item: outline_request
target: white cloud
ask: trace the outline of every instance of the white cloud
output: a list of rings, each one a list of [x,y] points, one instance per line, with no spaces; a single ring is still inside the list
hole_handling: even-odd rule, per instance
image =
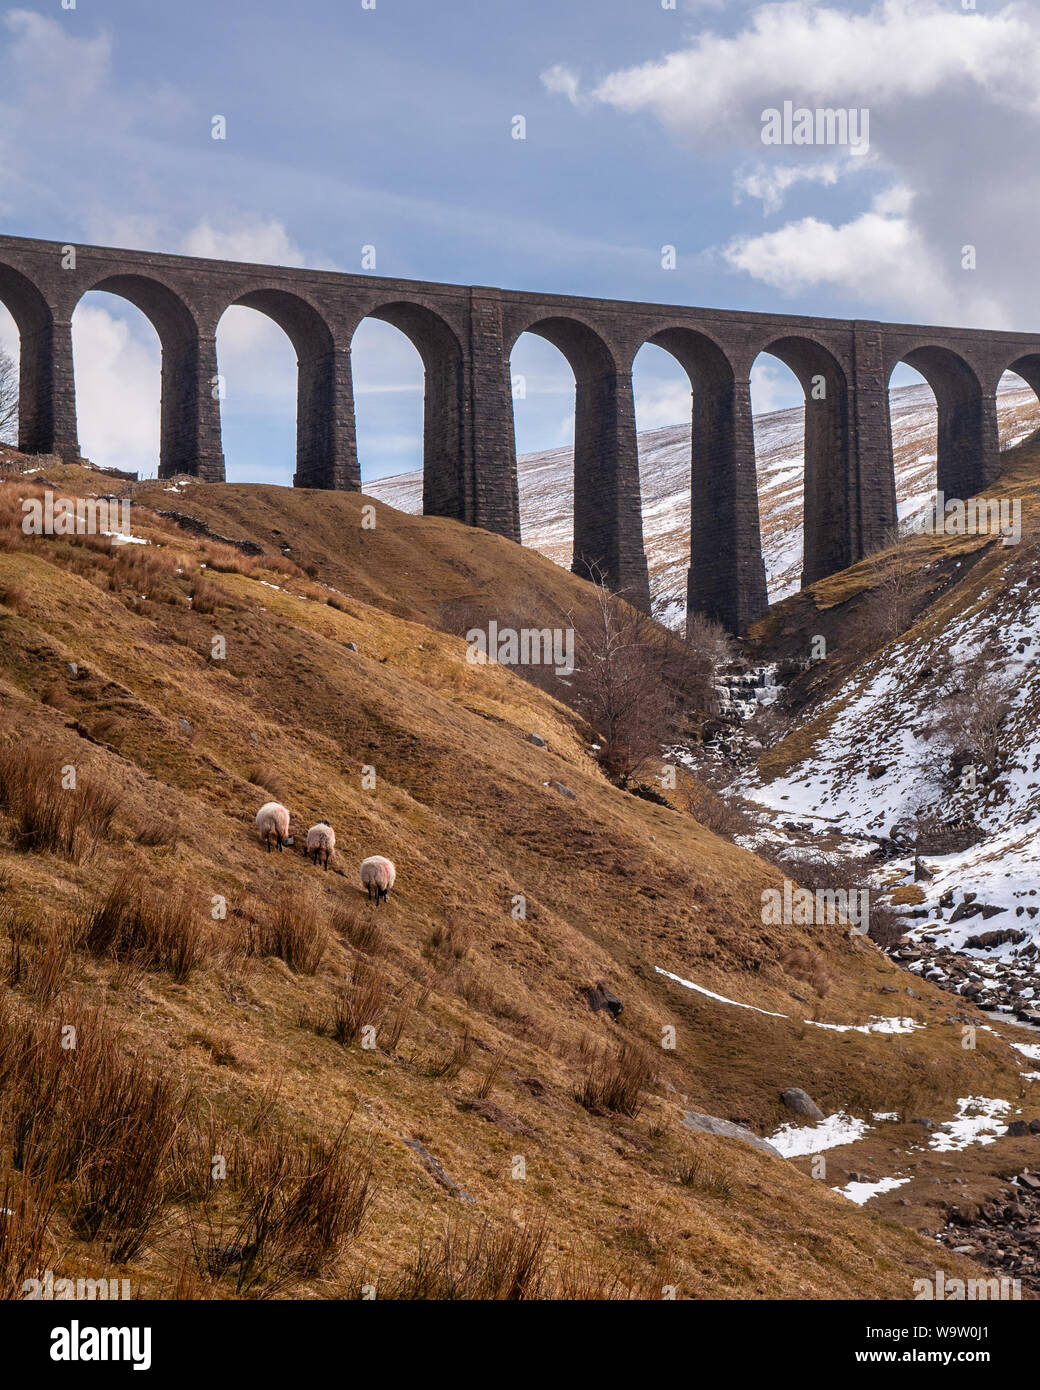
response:
[[[228,223],[218,228],[207,220],[195,225],[182,239],[180,249],[183,254],[204,258],[272,265],[299,267],[306,263],[303,253],[290,236],[283,223],[275,220],[259,221],[241,221],[236,225]]]
[[[541,74],[542,85],[550,92],[564,95],[574,104],[578,104],[579,82],[577,75],[569,68],[561,64],[557,64]]]
[[[832,187],[846,169],[836,160],[823,163],[798,165],[769,166],[762,164],[738,172],[734,179],[735,201],[739,202],[742,197],[761,199],[763,206],[763,216],[775,212],[782,206],[786,193],[793,187],[802,183],[817,183]],[[853,167],[862,167],[863,161],[858,159]]]
[[[583,95],[582,105],[603,102],[621,112],[652,114],[683,144],[712,159],[740,149],[750,158],[734,174],[734,199],[760,198],[765,214],[776,213],[796,185],[820,205],[816,215],[800,218],[764,235],[739,237],[720,248],[723,263],[783,292],[794,293],[820,288],[894,315],[991,327],[1027,327],[1040,316],[1040,284],[1033,275],[1032,231],[1040,189],[1034,154],[1040,123],[1040,7],[1009,2],[987,13],[973,13],[939,0],[882,0],[863,10],[806,0],[761,4],[733,35],[706,31],[659,59],[611,73]],[[848,176],[865,166],[833,146],[764,146],[761,141],[763,112],[784,104],[870,111],[869,204],[855,208]],[[977,248],[977,273],[962,269],[961,249],[968,244]]]
[[[951,319],[965,312],[965,297],[950,290],[948,268],[938,261],[923,234],[907,214],[910,204],[904,190],[892,190],[875,201],[870,210],[838,226],[810,216],[758,236],[734,238],[721,252],[729,265],[785,293],[794,294],[813,286],[830,286],[859,298],[903,307],[923,314]],[[971,316],[985,320],[1000,316],[999,306],[980,295],[971,301]]]

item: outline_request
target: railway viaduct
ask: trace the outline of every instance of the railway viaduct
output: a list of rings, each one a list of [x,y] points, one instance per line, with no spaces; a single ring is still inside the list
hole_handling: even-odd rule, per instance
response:
[[[296,487],[360,491],[351,372],[351,340],[359,323],[368,316],[390,322],[410,338],[425,368],[423,510],[521,540],[510,372],[511,348],[524,331],[541,335],[565,354],[576,379],[573,570],[598,572],[642,607],[649,605],[631,371],[636,352],[648,341],[673,354],[690,378],[692,403],[690,606],[738,631],[764,613],[768,602],[760,538],[749,376],[759,352],[774,354],[793,370],[805,390],[804,584],[840,570],[891,539],[896,529],[896,503],[888,401],[888,379],[899,361],[918,369],[933,389],[938,407],[938,485],[948,497],[968,497],[996,479],[1000,462],[995,391],[1003,371],[1013,369],[1040,395],[1040,336],[569,297],[0,237],[0,296],[17,323],[21,340],[19,447],[28,452],[79,456],[70,319],[82,295],[105,290],[132,301],[154,325],[162,348],[160,477],[189,474],[214,483],[224,479],[215,334],[220,317],[232,304],[253,307],[280,324],[298,358]]]

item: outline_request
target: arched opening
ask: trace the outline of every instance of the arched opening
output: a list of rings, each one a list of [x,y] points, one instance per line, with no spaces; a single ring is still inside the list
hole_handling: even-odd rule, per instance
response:
[[[362,491],[378,480],[388,480],[375,493],[400,509],[420,513],[422,506],[424,395],[424,369],[420,354],[405,333],[386,322],[365,318],[354,333],[351,350],[357,445]]]
[[[763,552],[769,602],[776,602],[801,588],[803,565],[805,466],[805,394],[795,372],[777,357],[765,352],[756,358],[749,377],[754,436],[756,473]]]
[[[526,331],[516,340],[510,358],[510,377],[517,462],[519,507],[522,540],[564,568],[570,568],[573,561],[575,380],[573,370],[564,353],[544,337]]]
[[[220,405],[221,435],[227,481],[291,485],[296,467],[298,371],[296,352],[287,333],[267,313],[240,303],[231,305],[220,318],[216,332],[217,364],[217,394]]]
[[[345,471],[349,466],[342,449],[341,393],[337,389],[337,364],[332,334],[318,310],[297,295],[277,288],[260,288],[240,295],[224,314],[239,309],[258,311],[272,321],[288,339],[296,358],[295,387],[295,471],[292,481],[295,486],[327,488],[346,485]],[[218,389],[232,390],[221,365],[218,371]],[[277,463],[283,477],[288,449],[284,446]],[[285,381],[284,370],[288,360],[279,348],[281,380]],[[283,398],[281,416],[283,424],[289,412]],[[351,447],[353,439],[353,419],[349,423]],[[232,319],[232,332],[235,324],[243,321]],[[252,332],[266,333],[263,327]]]
[[[81,451],[96,461],[127,467],[148,476],[155,456],[155,366],[162,364],[158,436],[159,477],[198,472],[202,476],[223,476],[218,437],[203,440],[200,431],[200,395],[212,387],[200,379],[199,335],[193,315],[176,293],[158,281],[139,275],[116,275],[97,282],[79,299],[71,322],[78,401],[82,401]],[[158,360],[155,341],[148,328],[159,338]]]
[[[5,304],[0,303],[0,445],[16,447],[18,443],[19,417],[19,390],[20,336],[17,323]]]
[[[161,452],[161,403],[162,349],[158,329],[146,313],[115,291],[93,290],[81,296],[71,319],[77,421],[80,454],[97,465],[135,472],[144,479],[158,475]]]
[[[1004,452],[1027,439],[1040,427],[1040,354],[1031,354],[1013,363],[1001,376],[997,390],[997,414],[1000,452]]]
[[[996,417],[991,402],[988,409],[979,380],[972,368],[958,355],[946,347],[923,346],[906,352],[899,361],[912,369],[930,386],[936,405],[935,479],[937,488],[947,498],[966,498],[980,491],[992,475],[997,463]],[[890,383],[895,377],[898,365],[890,376]]]
[[[644,540],[648,561],[652,612],[665,625],[682,630],[686,616],[692,545],[692,382],[689,374],[673,354],[654,342],[643,343],[633,361],[632,377],[637,437]]]
[[[646,559],[643,547],[638,462],[630,376],[620,376],[612,353],[598,333],[577,319],[551,316],[526,325],[525,331],[545,339],[567,359],[573,373],[575,388],[573,470],[573,536],[572,571],[586,578],[600,580],[641,607],[649,607]]]
[[[856,558],[853,482],[850,476],[848,388],[844,372],[832,353],[812,339],[786,336],[766,345],[761,351],[786,366],[795,377],[804,401],[802,492],[801,583],[803,587],[847,567]],[[794,473],[794,460],[791,456],[798,430],[797,413],[792,413],[782,425],[775,420],[775,409],[759,416],[755,423],[756,456],[761,448],[762,472],[770,478],[770,486],[782,491],[784,472]],[[789,549],[774,556],[775,592],[779,596],[781,572],[790,576],[796,542],[792,509],[788,507],[786,528],[782,517],[776,532],[778,546],[786,543]],[[791,385],[772,367],[774,407],[787,397],[791,409]],[[774,530],[767,516],[763,516],[763,531],[768,535]],[[781,436],[774,442],[773,426]],[[763,395],[760,376],[759,403]],[[783,441],[786,427],[787,453]]]
[[[371,329],[359,340],[365,321],[372,320],[397,330],[408,339],[422,363],[422,513],[473,522],[475,481],[463,456],[462,433],[463,356],[456,334],[439,315],[422,305],[408,302],[393,302],[373,308],[355,332],[351,356],[359,342],[363,348]],[[396,411],[407,392],[401,391],[390,407]],[[376,342],[388,342],[385,331],[376,330]],[[396,343],[393,350],[401,361],[402,347]]]
[[[923,375],[905,362],[896,365],[890,378],[888,390],[890,423],[898,519],[901,533],[915,528],[934,504],[937,487],[937,444],[938,412],[934,392]]]
[[[64,437],[67,422],[55,420],[54,339],[52,314],[40,291],[22,273],[0,264],[0,299],[6,315],[3,325],[3,340],[16,373],[16,382],[9,382],[8,394],[17,389],[18,404],[13,419],[8,409],[3,436],[4,442],[17,438],[18,448],[27,453],[47,452],[57,444],[67,453],[74,453],[74,441]]]

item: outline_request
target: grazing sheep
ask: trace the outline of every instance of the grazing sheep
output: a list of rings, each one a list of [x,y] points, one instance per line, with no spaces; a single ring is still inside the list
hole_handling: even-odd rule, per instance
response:
[[[310,855],[315,866],[323,855],[323,868],[327,871],[330,857],[335,849],[335,833],[327,821],[321,820],[307,831],[306,844],[307,851]]]
[[[268,852],[271,853],[271,836],[276,837],[279,853],[289,841],[290,816],[287,809],[279,803],[273,801],[264,804],[256,815],[255,826],[262,840],[266,842]]]
[[[394,864],[383,856],[372,856],[362,861],[360,868],[362,886],[367,888],[369,900],[373,899],[373,888],[375,891],[375,900],[377,905],[386,899],[395,882],[396,872]]]

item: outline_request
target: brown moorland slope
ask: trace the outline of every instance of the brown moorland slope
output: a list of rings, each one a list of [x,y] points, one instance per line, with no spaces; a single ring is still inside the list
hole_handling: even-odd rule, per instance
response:
[[[361,527],[366,498],[238,485],[134,488],[133,533],[149,544],[21,535],[21,500],[41,487],[18,476],[0,484],[0,966],[0,1122],[12,1219],[0,1257],[7,1292],[34,1263],[83,1274],[126,1273],[138,1293],[196,1297],[347,1296],[372,1283],[380,1296],[635,1296],[725,1297],[906,1298],[936,1264],[933,1243],[850,1203],[794,1164],[683,1127],[686,1109],[710,1112],[767,1134],[788,1118],[778,1093],[802,1085],[827,1112],[953,1115],[957,1098],[979,1093],[1023,1101],[1022,1059],[992,1031],[967,1052],[947,995],[903,975],[869,943],[836,926],[764,926],[760,895],[780,874],[683,814],[624,793],[603,778],[577,716],[504,668],[468,664],[465,643],[438,628],[443,603],[476,600],[489,612],[554,615],[588,603],[586,586],[540,557],[487,534],[377,506],[375,530]],[[297,840],[319,816],[336,826],[337,855],[327,875],[296,853],[264,854],[251,828],[256,809],[273,794],[290,806]],[[367,853],[391,856],[399,879],[386,908],[369,908],[356,875]],[[192,534],[151,508],[193,515],[219,534],[263,546],[252,558]],[[601,979],[625,1001],[620,1022],[590,1011],[580,990]],[[69,495],[97,490],[96,472],[47,463],[47,479]],[[89,1107],[92,1076],[122,1117],[120,1145]],[[814,1024],[863,1025],[880,1014],[913,1019],[908,1033],[839,1031]],[[79,1148],[46,1120],[56,1109],[78,1117]],[[782,963],[799,946],[813,965],[810,983]],[[677,985],[654,968],[670,971],[746,1008]],[[73,1022],[78,1042],[62,1052],[60,1027]],[[974,1268],[944,1255],[949,1275]]]

